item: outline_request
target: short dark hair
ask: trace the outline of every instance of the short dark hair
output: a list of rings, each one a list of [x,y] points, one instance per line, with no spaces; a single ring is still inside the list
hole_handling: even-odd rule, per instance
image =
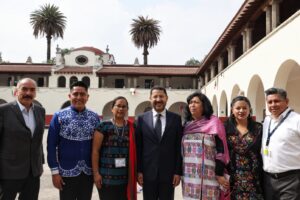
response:
[[[166,89],[164,87],[160,86],[153,86],[150,91],[150,97],[152,94],[153,90],[158,90],[162,91],[167,95]]]
[[[119,97],[114,98],[112,102],[112,109],[114,107],[117,101],[118,100],[122,99],[126,101],[127,107],[128,108],[129,108],[127,99],[126,98],[122,96],[117,96]]]
[[[273,94],[277,94],[284,99],[287,99],[287,93],[284,89],[280,88],[273,87],[268,89],[265,91],[266,96],[273,95]]]
[[[81,87],[85,88],[86,91],[88,91],[88,86],[82,81],[77,81],[73,83],[72,83],[70,87],[70,91],[71,90],[75,87]]]
[[[210,118],[213,113],[213,109],[210,101],[205,94],[204,94],[200,92],[195,92],[193,93],[187,97],[187,104],[188,104],[185,109],[185,122],[193,120],[191,113],[189,109],[189,105],[191,100],[195,97],[198,97],[199,99],[202,103],[203,108],[203,112],[202,114],[206,119],[210,119]]]

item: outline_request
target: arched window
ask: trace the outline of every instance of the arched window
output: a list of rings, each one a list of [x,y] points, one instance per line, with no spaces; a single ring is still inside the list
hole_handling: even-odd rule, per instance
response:
[[[86,76],[82,78],[82,81],[88,86],[86,87],[90,87],[90,78]]]
[[[60,76],[58,79],[58,85],[57,83],[58,87],[62,87],[62,88],[66,87],[66,78],[64,76]]]
[[[78,78],[74,76],[73,75],[70,79],[70,86],[74,83],[78,81]]]

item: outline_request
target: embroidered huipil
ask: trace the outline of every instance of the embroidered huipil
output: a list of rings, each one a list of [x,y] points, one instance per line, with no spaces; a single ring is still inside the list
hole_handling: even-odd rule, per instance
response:
[[[215,136],[202,133],[198,133],[194,134],[187,134],[183,137],[183,141],[182,145],[183,149],[183,174],[182,181],[183,199],[188,200],[194,200],[201,199],[202,195],[202,199],[217,200],[220,194],[219,185],[216,179],[215,174],[215,160],[217,152],[216,149]]]
[[[94,112],[88,109],[86,109],[81,112],[79,112],[70,106],[54,114],[50,124],[48,135],[47,146],[48,156],[47,158],[49,167],[50,167],[52,174],[59,174],[64,177],[72,177],[77,176],[82,172],[88,175],[92,175],[91,162],[91,158],[92,136],[94,132],[95,128],[100,121],[98,115]]]

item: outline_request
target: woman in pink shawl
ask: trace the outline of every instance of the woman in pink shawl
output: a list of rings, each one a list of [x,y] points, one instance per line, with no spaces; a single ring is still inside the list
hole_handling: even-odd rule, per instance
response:
[[[184,135],[182,139],[183,170],[182,185],[183,198],[187,200],[201,199],[210,200],[216,200],[221,199],[221,187],[224,190],[229,187],[229,182],[223,175],[223,167],[229,163],[229,157],[225,133],[223,125],[217,117],[213,115],[213,111],[211,103],[205,95],[199,92],[195,92],[186,99],[188,104],[185,117],[186,121],[184,131]]]

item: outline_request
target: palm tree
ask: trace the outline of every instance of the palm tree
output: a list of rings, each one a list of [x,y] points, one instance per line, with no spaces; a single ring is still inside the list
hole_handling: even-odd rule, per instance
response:
[[[133,23],[131,25],[132,29],[130,31],[130,35],[131,33],[133,43],[134,43],[137,48],[142,48],[143,46],[144,65],[148,65],[147,57],[149,53],[147,48],[151,48],[157,44],[160,38],[161,29],[162,28],[158,25],[160,21],[152,19],[148,19],[148,17],[144,18],[143,16],[138,16],[138,19],[133,19]]]
[[[37,10],[33,11],[30,15],[30,23],[33,27],[33,34],[36,38],[40,35],[42,36],[46,35],[47,43],[47,62],[49,62],[51,57],[51,41],[52,37],[56,38],[60,37],[63,38],[64,31],[66,26],[66,17],[60,12],[58,7],[54,5],[46,4],[42,6],[41,6],[39,10]]]

